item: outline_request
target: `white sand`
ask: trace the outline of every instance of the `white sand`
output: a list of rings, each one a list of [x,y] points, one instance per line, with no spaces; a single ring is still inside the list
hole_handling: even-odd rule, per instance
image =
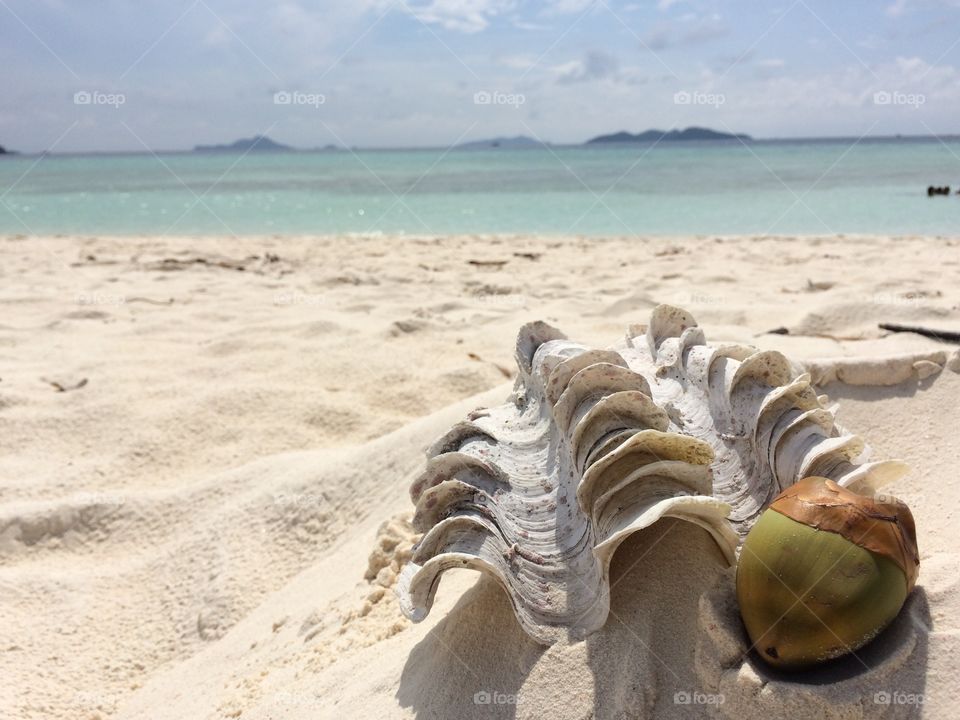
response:
[[[0,240],[0,706],[3,718],[132,718],[573,717],[700,717],[712,710],[735,718],[800,716],[829,707],[835,717],[955,717],[960,541],[956,532],[959,376],[955,347],[910,334],[885,335],[875,324],[888,321],[960,331],[960,242],[934,238],[670,239],[589,241],[575,238],[445,238],[141,239],[9,238]],[[401,617],[389,588],[414,536],[401,518],[411,510],[405,489],[427,443],[474,407],[504,400],[516,330],[526,319],[545,319],[586,343],[608,345],[662,301],[692,310],[712,341],[735,340],[783,351],[795,359],[857,357],[851,364],[823,363],[824,390],[841,405],[840,420],[867,439],[878,457],[901,457],[915,472],[891,489],[911,504],[917,520],[922,561],[919,588],[886,641],[849,679],[814,687],[773,680],[739,659],[729,583],[708,541],[694,528],[660,523],[623,546],[615,560],[612,620],[586,642],[543,649],[522,634],[498,586],[467,572],[445,576],[432,615],[416,627]],[[720,708],[675,704],[677,692],[724,693]],[[473,695],[483,690],[517,703],[477,706]],[[905,366],[860,360],[917,352]],[[890,706],[873,702],[877,692],[891,693]],[[757,334],[781,326],[792,335]]]

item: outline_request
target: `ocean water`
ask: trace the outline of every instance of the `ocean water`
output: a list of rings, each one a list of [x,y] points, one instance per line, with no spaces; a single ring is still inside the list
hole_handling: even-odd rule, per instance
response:
[[[843,233],[960,234],[960,196],[927,198],[929,184],[960,186],[960,140],[891,141],[766,141],[745,146],[737,142],[543,148],[515,150],[387,150],[280,153],[47,156],[0,156],[0,233],[193,234],[396,233],[423,234],[512,232],[595,235],[668,234]]]

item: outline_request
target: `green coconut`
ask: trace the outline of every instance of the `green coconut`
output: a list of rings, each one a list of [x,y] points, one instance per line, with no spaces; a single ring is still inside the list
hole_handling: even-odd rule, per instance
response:
[[[868,643],[897,616],[916,580],[919,564],[913,519],[907,506],[896,500],[885,502],[847,490],[824,478],[806,478],[779,495],[754,525],[741,547],[736,580],[737,598],[746,630],[760,657],[773,666],[788,668],[811,665],[854,652]]]

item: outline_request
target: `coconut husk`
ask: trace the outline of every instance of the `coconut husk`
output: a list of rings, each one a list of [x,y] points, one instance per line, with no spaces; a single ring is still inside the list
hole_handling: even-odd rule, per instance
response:
[[[839,534],[859,546],[890,559],[902,569],[907,580],[907,592],[911,591],[916,583],[919,570],[919,557],[914,519],[907,505],[893,498],[888,502],[855,493],[838,485],[834,481],[820,477],[807,477],[778,494],[770,505],[771,509],[805,525],[821,530]]]

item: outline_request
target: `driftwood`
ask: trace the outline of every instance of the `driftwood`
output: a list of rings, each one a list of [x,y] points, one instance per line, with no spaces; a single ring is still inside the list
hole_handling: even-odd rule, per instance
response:
[[[488,260],[468,259],[467,263],[474,266],[481,267],[502,267],[508,263],[508,260]]]
[[[889,323],[879,323],[878,328],[892,332],[908,332],[916,334],[945,342],[960,342],[960,332],[935,330],[918,326],[912,326]]]
[[[40,379],[54,388],[56,392],[66,392],[82,388],[88,384],[88,379],[84,378],[76,382],[68,383],[42,377]]]
[[[172,305],[174,302],[174,298],[169,298],[165,300],[158,300],[146,297],[137,296],[127,299],[127,303],[141,302],[156,305]]]

